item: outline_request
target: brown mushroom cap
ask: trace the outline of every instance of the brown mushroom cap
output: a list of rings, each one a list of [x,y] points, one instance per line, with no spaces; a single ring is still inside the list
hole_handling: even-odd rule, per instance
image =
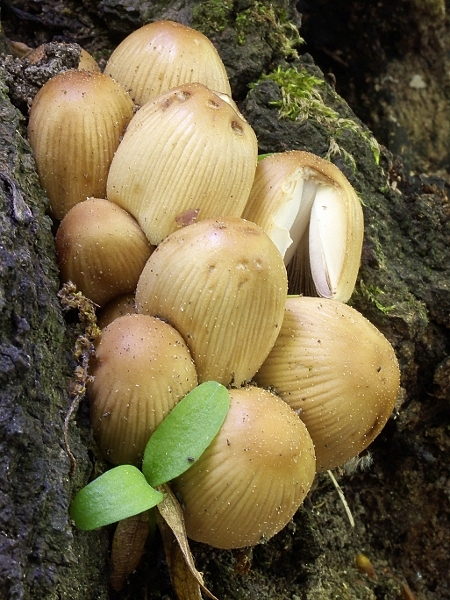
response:
[[[274,387],[277,392],[299,415],[306,425],[315,445],[318,471],[331,469],[356,456],[374,440],[386,423],[393,410],[399,392],[399,366],[392,346],[381,332],[355,309],[334,300],[303,297],[287,298],[285,315],[280,333],[271,352],[255,377],[259,385]]]
[[[182,502],[188,537],[218,548],[236,548],[254,545],[273,536],[287,524],[303,501],[311,486],[315,475],[315,461],[312,441],[304,425],[294,412],[281,400],[267,391],[254,387],[229,390],[230,409],[221,430],[202,456],[182,475],[172,483]]]
[[[97,323],[100,329],[104,329],[108,325],[117,318],[127,315],[137,313],[135,302],[135,293],[127,293],[116,297],[112,300],[97,313]]]
[[[134,116],[112,161],[107,184],[107,197],[132,214],[143,229],[151,243],[156,245],[179,227],[180,217],[188,211],[196,211],[198,220],[212,217],[241,216],[252,184],[257,161],[257,143],[254,131],[232,106],[206,87],[196,82],[177,87],[143,106]]]
[[[62,283],[72,281],[81,292],[99,306],[103,306],[116,297],[125,293],[134,293],[140,275],[153,249],[146,237],[132,216],[116,205],[104,199],[91,198],[74,206],[62,220],[56,234],[55,242]]]
[[[227,385],[239,385],[251,379],[266,357],[275,342],[283,318],[287,286],[286,272],[281,256],[272,241],[257,225],[239,218],[209,219],[192,224],[173,233],[160,244],[147,262],[139,280],[136,292],[137,311],[165,319],[182,334],[191,351],[201,382],[211,380]]]
[[[103,330],[96,348],[96,357],[91,366],[92,382],[88,384],[87,390],[91,411],[91,421],[95,438],[104,457],[113,464],[139,464],[151,433],[176,404],[182,398],[197,385],[197,376],[189,351],[182,338],[170,325],[150,316],[133,314],[117,318]]]
[[[51,214],[60,221],[73,206],[89,197],[105,198],[106,194],[106,182],[110,164],[125,128],[133,115],[134,104],[125,90],[116,82],[102,73],[82,70],[71,70],[59,74],[48,81],[40,90],[32,103],[28,128],[28,137],[34,152],[40,181],[50,200]]]
[[[170,89],[185,83],[200,82],[211,89],[231,95],[231,90],[225,67],[216,49],[210,40],[200,32],[177,22],[162,20],[150,23],[136,30],[123,40],[111,55],[105,68],[105,73],[121,83],[137,104],[141,105]]]

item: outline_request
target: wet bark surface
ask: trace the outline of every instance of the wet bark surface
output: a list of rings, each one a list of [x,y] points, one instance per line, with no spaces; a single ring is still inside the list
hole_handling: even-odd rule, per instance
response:
[[[391,3],[300,2],[297,8],[281,1],[270,5],[254,2],[150,2],[131,0],[32,2],[2,2],[2,27],[8,39],[34,47],[43,42],[79,43],[102,63],[122,37],[149,20],[171,18],[202,29],[215,43],[227,67],[236,101],[257,134],[261,153],[301,148],[329,158],[343,170],[363,200],[366,229],[362,264],[352,304],[384,332],[396,350],[402,373],[402,391],[396,411],[371,448],[372,466],[335,472],[355,521],[353,528],[328,474],[317,476],[315,486],[292,522],[272,540],[247,552],[219,551],[200,544],[192,544],[198,569],[203,570],[207,585],[220,600],[312,600],[338,598],[381,600],[450,598],[448,559],[450,552],[450,369],[449,346],[450,306],[450,213],[448,173],[448,24],[444,2],[401,0]],[[2,65],[0,176],[0,308],[1,312],[0,491],[0,599],[174,598],[158,537],[149,546],[140,567],[119,594],[109,590],[108,537],[115,527],[82,535],[70,522],[67,510],[74,493],[90,479],[94,463],[85,403],[70,424],[70,443],[78,463],[73,475],[63,439],[64,420],[70,404],[66,383],[74,367],[72,349],[78,326],[76,320],[64,315],[57,299],[58,279],[50,222],[25,135],[27,97],[32,93],[16,48],[5,43]],[[282,98],[280,86],[271,79],[253,84],[279,64],[299,69],[324,81],[319,94],[341,121],[325,121],[313,110],[306,121],[280,119],[276,102]],[[360,551],[371,558],[377,579],[357,571],[354,561]],[[298,56],[285,50],[294,39],[288,24],[300,25],[307,44],[297,48]],[[71,67],[72,49],[60,58],[55,70]],[[367,124],[384,145],[378,159]]]

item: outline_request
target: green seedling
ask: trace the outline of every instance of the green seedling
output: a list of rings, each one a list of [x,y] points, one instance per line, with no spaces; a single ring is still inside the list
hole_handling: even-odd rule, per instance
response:
[[[149,486],[142,472],[134,466],[128,465],[120,465],[106,472],[83,488],[75,497],[70,508],[70,514],[79,529],[89,530],[104,526],[137,514],[153,507],[163,500],[163,494]]]
[[[71,504],[70,514],[78,528],[85,530],[92,530],[132,516],[156,506],[164,499],[163,494],[151,487],[161,485],[182,474],[197,460],[215,437],[224,421],[229,408],[229,394],[224,386],[216,382],[206,382],[201,384],[184,397],[161,423],[150,438],[145,450],[143,464],[143,472],[131,465],[120,465],[109,470],[80,490]]]
[[[230,404],[228,392],[221,384],[214,382],[205,382],[184,397],[172,410],[151,436],[145,450],[142,470],[149,484],[153,486],[157,486],[169,481],[185,472],[203,453],[216,435],[225,419]]]

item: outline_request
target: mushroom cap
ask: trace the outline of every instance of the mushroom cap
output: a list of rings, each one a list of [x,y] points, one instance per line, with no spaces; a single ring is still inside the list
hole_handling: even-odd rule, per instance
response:
[[[139,464],[149,438],[158,425],[176,404],[180,400],[197,385],[196,371],[188,349],[179,333],[166,323],[150,316],[133,314],[117,318],[103,330],[96,347],[96,358],[92,361],[90,373],[93,378],[87,387],[94,436],[103,455],[113,464]]]
[[[128,93],[116,82],[102,73],[82,70],[71,70],[59,74],[47,81],[37,94],[31,106],[28,130],[28,137],[35,156],[37,169],[41,183],[49,198],[52,216],[60,221],[75,204],[89,197],[105,198],[106,194],[106,180],[112,158],[127,125],[133,115],[134,105]]]
[[[272,241],[257,225],[239,218],[211,219],[197,222],[173,233],[159,245],[144,267],[136,289],[136,303],[138,312],[157,316],[167,321],[182,334],[191,351],[198,373],[200,382],[212,380],[227,385],[232,384],[237,386],[251,379],[268,354],[276,339],[283,318],[287,286],[286,272],[281,256]]]
[[[269,355],[254,378],[260,386],[272,386],[283,400],[297,412],[306,425],[315,445],[318,471],[331,469],[356,456],[369,445],[382,430],[393,410],[399,391],[399,366],[392,346],[383,334],[361,314],[350,306],[333,300],[303,297],[289,297],[286,302],[286,310],[280,333]]]
[[[197,461],[182,475],[173,481],[173,485],[183,504],[187,535],[192,539],[219,548],[237,548],[254,545],[273,536],[287,524],[303,501],[311,486],[315,475],[315,461],[313,444],[305,426],[295,413],[279,398],[267,391],[256,387],[230,389],[230,409],[223,425],[211,444]]]
[[[141,105],[170,89],[185,83],[200,82],[211,89],[231,95],[231,90],[225,67],[216,49],[210,40],[202,33],[179,23],[166,20],[152,22],[136,30],[123,40],[113,52],[106,65],[104,72],[120,82],[137,104]]]
[[[108,304],[98,311],[97,316],[97,322],[100,329],[104,329],[108,325],[117,318],[130,314],[136,314],[135,295],[134,293],[126,293],[116,297],[108,303]]]
[[[257,143],[254,131],[230,103],[199,83],[192,83],[178,87],[145,104],[134,116],[112,161],[107,184],[107,197],[132,214],[137,220],[152,244],[156,245],[179,227],[180,219],[186,212],[195,211],[198,220],[212,217],[241,216],[251,188],[257,161]]]
[[[55,239],[60,275],[62,282],[72,281],[80,292],[99,306],[103,306],[119,295],[127,293],[134,293],[140,275],[153,248],[133,217],[120,207],[104,199],[91,198],[74,206],[61,221]]]
[[[85,70],[90,71],[101,72],[100,67],[94,57],[82,47],[80,55],[80,60],[78,66],[78,70]]]
[[[260,225],[276,244],[283,256],[288,269],[289,289],[290,294],[302,294],[327,297],[346,302],[352,294],[360,264],[364,229],[364,223],[361,203],[354,189],[341,171],[332,163],[308,152],[294,150],[270,155],[258,163],[253,184],[246,207],[242,216]]]

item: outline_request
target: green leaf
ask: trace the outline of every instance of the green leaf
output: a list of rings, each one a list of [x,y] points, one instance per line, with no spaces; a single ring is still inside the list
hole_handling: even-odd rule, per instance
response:
[[[219,383],[211,381],[202,383],[195,388],[180,401],[160,424],[151,436],[144,453],[143,464],[143,472],[149,483],[155,487],[171,480],[185,472],[201,455],[219,431],[229,409],[230,401],[227,389]]]
[[[70,513],[77,527],[83,530],[90,530],[98,528],[137,514],[151,508],[163,500],[163,494],[150,487],[141,471],[132,465],[122,465],[109,470],[80,490],[71,504]]]
[[[263,160],[268,157],[273,155],[275,153],[265,153],[267,154],[262,154],[258,155],[258,161],[259,163],[262,159]]]

